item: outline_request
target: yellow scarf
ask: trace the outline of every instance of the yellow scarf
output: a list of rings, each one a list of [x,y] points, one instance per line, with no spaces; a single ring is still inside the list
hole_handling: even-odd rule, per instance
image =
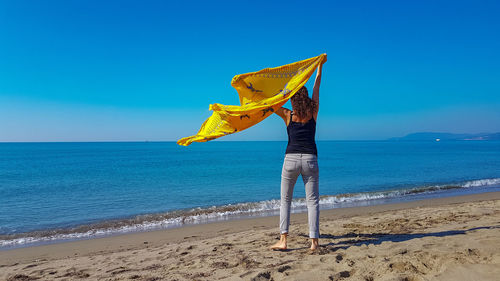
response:
[[[268,68],[255,72],[237,75],[233,77],[231,84],[238,92],[241,106],[231,105],[224,105],[216,103],[210,105],[209,108],[213,113],[202,125],[200,129],[196,135],[183,138],[177,141],[177,144],[185,146],[189,145],[193,142],[206,142],[226,135],[235,133],[246,129],[262,121],[286,103],[307,81],[319,65],[325,61],[326,54],[283,66],[272,68]]]

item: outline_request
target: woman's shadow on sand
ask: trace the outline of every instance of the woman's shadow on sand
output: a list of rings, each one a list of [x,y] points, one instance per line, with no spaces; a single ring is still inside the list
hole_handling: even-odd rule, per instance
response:
[[[378,245],[384,242],[400,242],[427,237],[442,237],[460,235],[464,235],[471,231],[500,228],[500,224],[495,226],[488,226],[472,228],[464,230],[454,230],[426,233],[405,233],[401,234],[381,233],[355,233],[351,232],[343,235],[338,235],[324,234],[320,235],[320,239],[329,239],[344,240],[339,242],[331,242],[327,244],[320,244],[320,248],[327,248],[331,251],[336,251],[340,249],[346,250],[347,249],[354,246],[371,245]],[[288,251],[307,249],[309,247],[301,247],[299,248],[288,249]],[[304,234],[300,234],[297,236],[305,237],[309,237]]]

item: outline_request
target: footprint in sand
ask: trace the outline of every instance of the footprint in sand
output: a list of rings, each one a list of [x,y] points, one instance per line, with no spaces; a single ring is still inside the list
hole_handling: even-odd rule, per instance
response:
[[[26,266],[22,269],[26,269],[38,266],[38,264],[31,264]]]
[[[40,278],[36,277],[23,274],[17,274],[7,278],[6,281],[23,281],[36,280]]]
[[[144,270],[149,271],[153,270],[157,270],[163,267],[161,266],[163,265],[157,264],[154,264],[147,266],[141,269]]]
[[[336,257],[336,262],[339,263],[343,260],[343,255],[342,254],[338,254]]]
[[[223,261],[218,261],[211,264],[211,266],[212,268],[223,269],[234,267],[232,266],[227,262]]]
[[[292,267],[288,265],[283,265],[285,266],[280,266],[277,271],[281,273],[282,273],[292,268]]]
[[[77,270],[77,269],[73,267],[71,268],[66,270],[66,273],[58,277],[71,277],[82,278],[86,278],[90,277],[90,274],[86,273],[86,272],[88,269]]]
[[[132,269],[127,268],[122,266],[121,266],[117,268],[116,268],[106,271],[106,273],[111,273],[111,275],[115,275],[120,274],[122,273],[131,271]]]
[[[271,273],[268,271],[264,272],[259,273],[257,276],[256,276],[251,279],[251,281],[266,281],[271,279]]]
[[[223,248],[224,248],[228,250],[232,249],[233,245],[232,243],[223,243],[216,246]]]
[[[330,275],[329,278],[329,280],[338,280],[346,278],[349,278],[351,276],[351,272],[347,271],[342,271],[334,275]]]

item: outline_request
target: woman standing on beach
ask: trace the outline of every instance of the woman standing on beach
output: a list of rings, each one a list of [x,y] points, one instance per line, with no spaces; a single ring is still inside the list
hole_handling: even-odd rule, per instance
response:
[[[283,107],[276,111],[276,112],[284,121],[287,126],[288,140],[284,162],[282,170],[281,187],[280,228],[280,241],[273,245],[270,249],[277,250],[283,250],[287,249],[287,237],[289,228],[290,216],[290,208],[294,186],[299,174],[301,174],[305,187],[308,212],[309,232],[309,236],[311,239],[311,250],[316,250],[318,246],[319,232],[319,172],[317,158],[317,150],[315,140],[316,123],[319,107],[319,90],[321,81],[322,67],[321,63],[317,69],[317,74],[313,90],[312,99],[309,98],[307,89],[304,85],[291,99],[292,111]]]

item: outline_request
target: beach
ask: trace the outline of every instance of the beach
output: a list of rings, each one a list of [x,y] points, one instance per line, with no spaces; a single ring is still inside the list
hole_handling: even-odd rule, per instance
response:
[[[0,280],[278,280],[496,280],[500,273],[500,192],[486,193],[362,207],[325,210],[321,212],[321,234],[319,250],[312,252],[308,249],[309,244],[306,213],[292,215],[288,251],[273,251],[267,248],[279,238],[277,216],[195,225],[178,228],[53,244],[0,251]]]
[[[0,1],[0,33],[4,39],[0,49],[0,105],[0,281],[154,280],[238,280],[253,281],[306,280],[418,281],[435,280],[500,280],[500,98],[498,94],[500,1],[427,3],[412,1],[321,1],[309,3],[189,1],[89,1],[35,1]],[[284,47],[284,40],[302,37],[305,43]],[[278,17],[295,18],[277,26],[273,20]],[[279,230],[290,231],[285,241]]]

